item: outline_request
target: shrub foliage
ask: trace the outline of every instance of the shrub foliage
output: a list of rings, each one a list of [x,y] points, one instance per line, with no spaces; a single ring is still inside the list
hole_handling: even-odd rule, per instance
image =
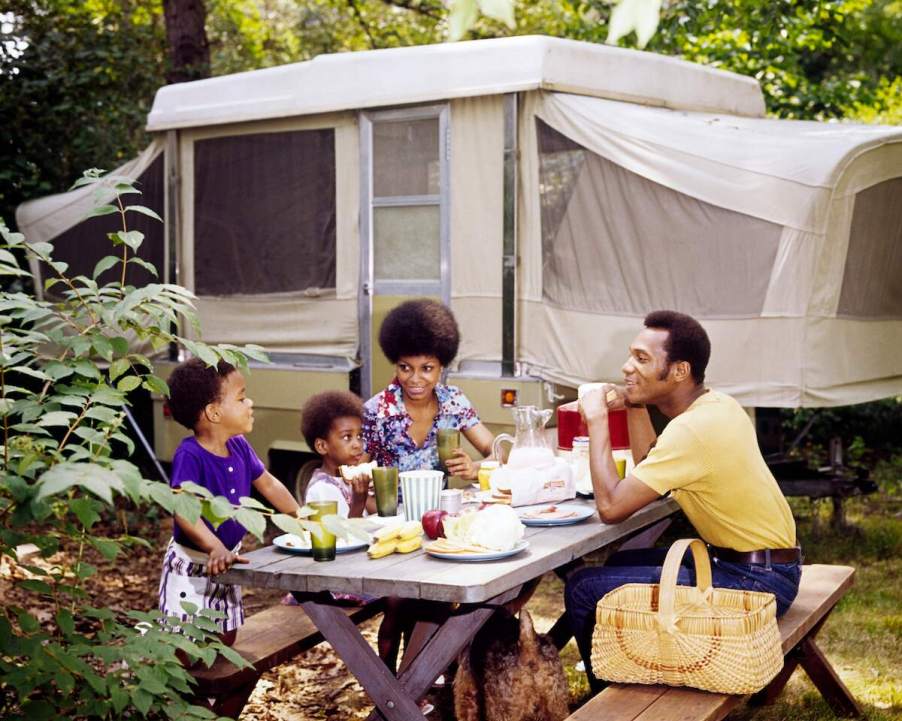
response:
[[[89,546],[110,560],[147,541],[125,534],[112,538],[93,534],[94,526],[114,505],[139,508],[154,503],[193,522],[202,516],[215,525],[233,516],[260,539],[268,517],[289,533],[318,528],[306,520],[275,514],[253,498],[242,498],[237,506],[190,482],[177,489],[145,478],[130,460],[134,444],[123,428],[129,392],[141,387],[155,393],[168,393],[166,382],[154,374],[152,354],[177,343],[212,365],[222,359],[243,368],[249,359],[267,360],[259,347],[212,346],[182,338],[177,330],[185,324],[198,325],[190,292],[176,285],[155,282],[140,288],[128,284],[129,270],[139,264],[156,276],[156,270],[138,255],[143,235],[127,228],[135,213],[157,217],[151,209],[124,201],[139,192],[128,180],[89,170],[76,185],[92,185],[98,200],[94,215],[119,214],[123,229],[109,235],[113,253],[98,262],[92,277],[68,277],[66,263],[54,261],[52,244],[27,242],[0,222],[0,275],[28,279],[32,274],[19,260],[26,257],[41,265],[49,300],[25,292],[5,291],[0,295],[0,422],[2,426],[0,485],[0,565],[17,558],[17,547],[33,543],[52,564],[19,564],[27,577],[17,583],[26,593],[52,601],[55,612],[52,622],[43,623],[26,607],[4,604],[0,613],[0,718],[37,720],[55,718],[211,718],[213,714],[184,700],[193,680],[176,658],[176,649],[209,665],[221,653],[241,667],[245,662],[216,638],[215,611],[199,611],[191,623],[180,623],[183,634],[161,631],[159,612],[131,612],[123,616],[89,605],[87,588],[97,570],[83,556]],[[117,280],[100,286],[97,276],[115,268]],[[333,518],[323,522],[344,536],[349,528]]]

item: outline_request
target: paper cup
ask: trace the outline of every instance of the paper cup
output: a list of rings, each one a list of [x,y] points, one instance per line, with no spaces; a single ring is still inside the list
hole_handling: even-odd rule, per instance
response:
[[[404,471],[399,474],[402,491],[404,515],[407,521],[420,520],[426,511],[439,508],[440,498],[444,476],[443,471],[429,470],[418,470],[416,471]]]

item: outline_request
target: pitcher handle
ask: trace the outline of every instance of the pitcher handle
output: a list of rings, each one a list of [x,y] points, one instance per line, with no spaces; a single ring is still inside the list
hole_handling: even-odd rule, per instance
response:
[[[502,462],[501,445],[504,442],[509,442],[512,446],[515,441],[514,437],[509,434],[503,433],[495,437],[492,446],[492,457],[500,463]]]
[[[542,427],[544,427],[550,419],[553,413],[552,409],[542,409],[540,412],[540,416],[542,420]]]

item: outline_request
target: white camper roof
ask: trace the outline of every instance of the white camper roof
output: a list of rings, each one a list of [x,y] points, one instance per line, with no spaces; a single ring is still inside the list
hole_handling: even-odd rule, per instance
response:
[[[157,91],[146,129],[154,131],[396,105],[542,89],[677,109],[761,117],[765,109],[762,92],[755,79],[662,55],[578,41],[539,36],[523,36],[496,39],[322,55],[310,61],[167,86]]]

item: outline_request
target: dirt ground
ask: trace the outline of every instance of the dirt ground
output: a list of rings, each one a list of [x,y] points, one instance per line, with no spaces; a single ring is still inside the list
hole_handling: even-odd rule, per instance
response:
[[[240,718],[244,721],[331,721],[366,718],[373,707],[366,694],[326,642],[297,657],[293,663],[283,665],[263,676]],[[120,612],[131,610],[150,610],[156,606],[162,552],[171,534],[171,520],[164,519],[154,523],[145,523],[140,532],[132,527],[131,532],[142,536],[153,544],[152,550],[137,546],[127,550],[111,563],[90,549],[85,560],[99,569],[88,585],[92,605]],[[26,606],[44,623],[53,619],[52,603],[16,589],[11,582],[14,578],[22,578],[25,572],[5,558],[0,570],[0,596],[6,604]],[[548,630],[562,609],[562,585],[552,576],[544,581],[528,606],[539,631]],[[244,594],[246,613],[251,614],[280,602],[284,594],[277,591],[258,589],[245,589]],[[450,680],[445,687],[433,689],[428,698],[437,709],[428,717],[433,721],[453,721]],[[374,648],[379,619],[373,619],[362,626],[364,635]],[[45,560],[34,556],[27,563],[47,567],[64,560],[58,555]],[[99,524],[94,531],[103,536],[120,532],[121,528]],[[565,655],[565,663],[570,670],[578,659],[572,643]],[[245,550],[252,550],[260,545],[252,536],[245,538]]]

